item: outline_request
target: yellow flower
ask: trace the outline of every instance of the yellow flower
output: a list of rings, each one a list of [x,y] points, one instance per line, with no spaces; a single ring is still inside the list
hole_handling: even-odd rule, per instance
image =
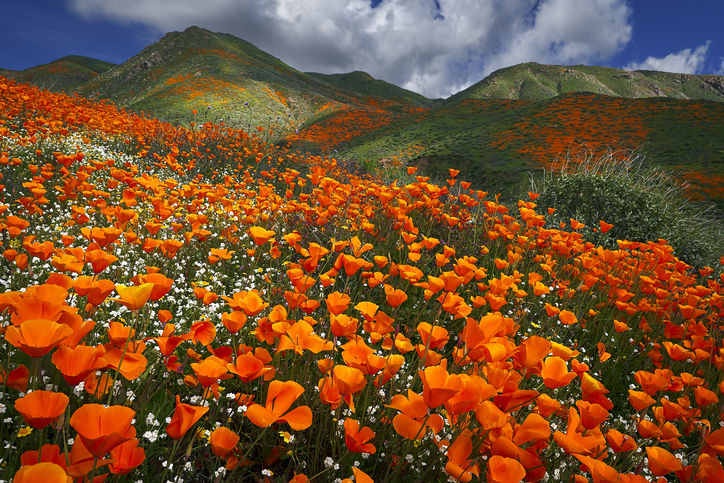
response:
[[[19,437],[23,437],[29,435],[33,430],[33,428],[29,426],[28,427],[24,427],[19,430],[17,436]]]
[[[291,440],[291,435],[290,433],[285,431],[281,431],[280,433],[279,431],[279,435],[283,437],[285,443],[289,443]]]

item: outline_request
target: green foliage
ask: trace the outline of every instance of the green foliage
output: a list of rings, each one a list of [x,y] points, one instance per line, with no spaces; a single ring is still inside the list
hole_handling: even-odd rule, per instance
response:
[[[572,219],[587,225],[580,231],[590,240],[611,248],[617,247],[617,240],[644,242],[663,239],[669,242],[678,258],[696,268],[719,267],[719,259],[724,253],[724,225],[707,210],[692,202],[685,195],[686,185],[678,180],[676,176],[658,166],[649,165],[643,156],[634,152],[622,158],[621,153],[612,151],[597,157],[589,153],[570,152],[540,178],[531,182],[533,191],[541,194],[536,201],[540,210],[551,208],[556,210],[550,219],[554,224],[559,222],[570,223]],[[606,235],[592,231],[598,229],[600,220],[615,225]]]

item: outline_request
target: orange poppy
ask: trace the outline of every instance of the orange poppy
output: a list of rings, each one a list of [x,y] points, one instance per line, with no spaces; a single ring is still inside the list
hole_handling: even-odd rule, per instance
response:
[[[15,400],[14,405],[16,409],[23,417],[27,424],[37,429],[42,429],[59,417],[65,410],[69,402],[69,398],[64,394],[51,391],[38,390],[32,392],[21,398]]]
[[[138,276],[138,282],[137,284],[134,276],[134,285],[141,285],[147,283],[153,283],[153,288],[149,297],[150,300],[155,301],[159,300],[170,291],[174,280],[165,276],[160,273],[151,273]]]
[[[222,297],[233,310],[241,310],[248,316],[252,316],[256,315],[269,306],[269,304],[263,301],[256,290],[248,291],[244,291],[238,292],[233,294],[233,299],[222,295]]]
[[[469,430],[463,430],[463,432],[459,435],[448,449],[447,453],[448,461],[445,467],[445,472],[456,481],[466,483],[472,480],[472,475],[479,476],[479,469],[478,464],[468,459],[473,449],[471,434]]]
[[[48,483],[73,483],[73,478],[67,474],[63,467],[51,462],[43,462],[28,466],[23,466],[16,472],[13,478],[13,482],[18,483],[35,483],[39,482]]]
[[[58,370],[62,373],[63,377],[69,385],[76,386],[82,381],[91,373],[106,367],[107,363],[103,356],[105,352],[102,345],[98,347],[84,346],[77,346],[73,348],[61,346],[53,353],[51,360]]]
[[[649,468],[655,476],[662,476],[675,471],[680,471],[684,468],[682,462],[675,456],[665,449],[658,447],[646,447],[646,452],[649,464]]]
[[[145,452],[144,448],[138,446],[139,440],[134,438],[123,443],[110,450],[110,459],[114,461],[108,466],[111,473],[120,475],[129,473],[134,469],[142,464],[145,460]]]
[[[344,422],[345,434],[345,443],[350,452],[374,454],[376,450],[375,446],[367,441],[371,440],[376,434],[368,427],[363,427],[360,429],[358,421],[347,417]]]
[[[324,351],[333,349],[333,342],[325,340],[320,337],[313,332],[313,328],[307,321],[302,320],[288,327],[280,338],[278,343],[277,352],[282,352],[288,350],[293,350],[298,354],[303,354],[303,350],[309,350],[315,354]],[[274,328],[283,323],[273,324]]]
[[[265,407],[258,404],[254,404],[247,409],[246,415],[252,423],[260,427],[267,427],[276,422],[286,422],[295,430],[303,430],[312,425],[312,412],[308,406],[300,406],[288,412],[286,412],[291,406],[303,393],[304,389],[300,384],[293,381],[288,381],[284,382],[277,380],[273,380],[269,385]]]
[[[442,347],[449,341],[449,333],[447,329],[439,326],[433,326],[425,321],[418,324],[416,331],[420,334],[423,344],[430,349],[437,349]]]
[[[208,412],[209,408],[189,405],[180,402],[180,396],[177,394],[175,410],[170,423],[167,427],[167,433],[171,438],[176,440],[181,439],[192,426],[203,416]]]
[[[338,292],[335,292],[328,294],[325,300],[328,309],[330,313],[334,315],[338,315],[345,311],[349,307],[350,299],[349,295]]]
[[[423,383],[423,399],[425,403],[430,409],[434,409],[442,405],[449,399],[458,393],[462,389],[463,383],[458,375],[450,375],[444,367],[438,365],[430,367],[420,371],[419,374]]]
[[[263,361],[259,359],[253,354],[250,351],[237,357],[235,364],[230,363],[226,366],[229,372],[236,375],[244,382],[249,382],[263,375],[274,368],[270,366],[265,366]]]
[[[486,475],[488,483],[518,483],[526,476],[526,471],[522,464],[516,460],[511,458],[507,458],[499,455],[493,455],[488,461],[486,471]]]
[[[566,363],[562,358],[555,356],[550,356],[545,359],[542,365],[540,373],[545,385],[550,389],[554,389],[561,386],[565,386],[578,376],[573,372],[569,372]]]
[[[547,440],[551,434],[550,423],[540,415],[535,413],[530,413],[522,424],[516,427],[513,441],[517,446],[521,446],[526,443],[533,440]]]
[[[558,315],[561,322],[565,325],[570,325],[574,324],[578,322],[578,320],[574,313],[571,312],[567,310],[561,310]]]
[[[220,379],[225,379],[232,377],[228,373],[226,361],[217,357],[211,356],[205,359],[200,363],[192,363],[190,365],[201,385],[205,388],[209,387]]]
[[[258,226],[254,226],[249,229],[249,234],[253,239],[254,243],[258,246],[262,245],[271,239],[275,235],[274,231],[267,230],[263,228]]]
[[[437,414],[428,414],[429,407],[425,404],[422,396],[408,389],[408,398],[401,394],[397,394],[393,396],[390,404],[385,406],[396,409],[401,412],[393,418],[393,426],[397,433],[403,437],[412,440],[421,439],[425,435],[425,431],[429,429],[435,434],[442,430],[444,423],[442,418]]]
[[[209,438],[209,442],[215,455],[223,458],[235,448],[240,439],[239,435],[224,426],[215,429]]]
[[[26,391],[30,373],[27,367],[23,364],[22,364],[8,373],[0,365],[0,384],[5,384],[7,387],[15,389],[22,392]]]
[[[33,450],[25,451],[21,456],[21,466],[29,466],[44,462],[49,462],[54,463],[64,468],[67,466],[65,457],[65,453],[61,453],[60,447],[53,444],[44,444],[41,448],[41,452],[40,457],[38,450]]]
[[[19,326],[9,326],[5,333],[5,339],[12,345],[20,349],[31,357],[41,357],[49,352],[57,346],[65,339],[73,334],[73,329],[65,324],[61,324],[45,319],[31,319],[23,321]]]
[[[119,259],[113,255],[109,254],[105,251],[101,249],[91,250],[85,252],[85,263],[90,263],[93,271],[96,275],[104,270],[111,264]]]
[[[604,435],[610,447],[615,453],[631,451],[637,449],[638,447],[634,439],[627,435],[623,434],[612,428]]]
[[[345,314],[335,315],[330,313],[331,329],[335,337],[350,337],[356,334],[358,326],[359,320],[355,318],[350,317]]]
[[[240,311],[233,311],[230,313],[224,312],[222,315],[222,322],[229,331],[234,334],[238,333],[245,324],[247,320],[247,317],[245,313]]]
[[[138,286],[132,286],[116,285],[116,291],[120,298],[111,298],[110,300],[118,302],[124,305],[131,311],[138,311],[144,306],[150,297],[155,285],[152,283],[144,283]]]
[[[396,289],[389,285],[385,285],[386,300],[391,307],[396,307],[400,305],[406,301],[408,297],[406,293],[400,289]]]
[[[613,483],[621,481],[620,478],[621,475],[612,467],[597,459],[588,456],[577,454],[573,454],[587,469],[593,477],[595,483]]]
[[[98,404],[84,404],[72,414],[70,424],[77,432],[86,449],[95,457],[101,457],[117,446],[135,437],[137,430],[131,425],[136,413],[130,408],[122,406],[112,406],[108,407]]]

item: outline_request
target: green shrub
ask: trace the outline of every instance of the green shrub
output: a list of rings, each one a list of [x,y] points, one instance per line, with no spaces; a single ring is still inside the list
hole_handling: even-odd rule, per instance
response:
[[[674,248],[674,253],[679,259],[696,268],[719,267],[719,259],[724,253],[724,224],[713,216],[712,212],[689,200],[686,195],[687,185],[679,181],[676,176],[660,167],[646,163],[644,157],[634,152],[624,156],[614,150],[600,156],[579,151],[569,153],[557,161],[551,169],[545,171],[541,179],[531,181],[532,189],[541,195],[536,201],[541,211],[551,208],[556,210],[550,219],[555,223],[561,222],[570,223],[571,217],[587,226],[580,231],[592,242],[598,242],[608,247],[615,247],[617,239],[642,242],[664,239]],[[604,235],[592,231],[599,226],[599,220],[614,224],[613,228]]]

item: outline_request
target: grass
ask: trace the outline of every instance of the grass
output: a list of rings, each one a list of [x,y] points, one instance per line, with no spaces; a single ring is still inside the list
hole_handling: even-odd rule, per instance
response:
[[[0,479],[22,481],[31,472],[67,472],[86,481],[98,476],[117,481],[345,481],[488,481],[658,481],[689,473],[704,482],[723,470],[720,462],[722,367],[722,284],[713,267],[694,272],[662,241],[609,243],[610,232],[588,238],[578,226],[561,228],[531,192],[512,205],[474,189],[453,169],[438,183],[402,163],[387,168],[394,181],[357,173],[335,159],[301,154],[275,147],[245,131],[211,123],[188,129],[128,114],[112,105],[63,96],[0,79],[0,171],[4,183],[0,231],[3,247],[0,269],[2,409]],[[59,397],[62,403],[41,405],[35,397]],[[39,451],[54,462],[33,465]],[[69,351],[79,354],[73,364],[61,361]],[[100,412],[105,423],[87,424]]]

